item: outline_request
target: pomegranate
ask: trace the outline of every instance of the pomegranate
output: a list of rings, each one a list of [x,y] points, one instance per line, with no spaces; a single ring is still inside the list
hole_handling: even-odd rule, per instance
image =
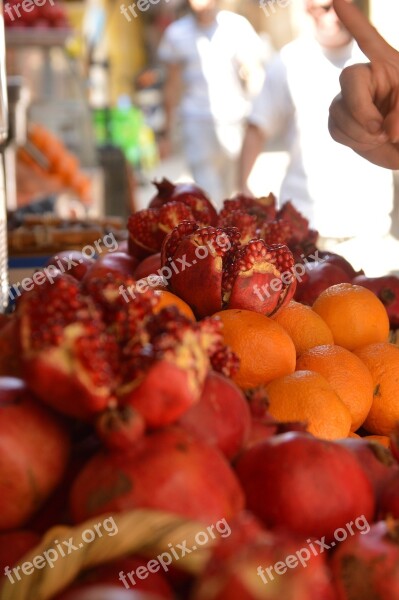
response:
[[[130,216],[128,221],[129,241],[129,250],[130,254],[140,260],[153,254],[160,252],[163,240],[170,231],[181,222],[185,220],[193,220],[194,216],[189,207],[180,202],[168,202],[160,208],[150,208],[139,211]]]
[[[149,508],[167,511],[210,524],[221,518],[230,519],[243,508],[244,498],[239,483],[225,458],[215,449],[194,438],[180,428],[171,428],[158,431],[141,439],[129,452],[117,453],[99,453],[86,464],[72,486],[70,497],[71,514],[76,522],[81,522],[91,516],[140,508]]]
[[[252,310],[268,315],[274,314],[281,307],[288,303],[294,294],[296,282],[292,270],[294,263],[292,254],[286,246],[282,245],[267,247],[263,240],[253,240],[244,246],[239,243],[240,235],[237,229],[207,227],[201,228],[194,222],[183,222],[168,235],[162,247],[162,259],[163,269],[168,269],[167,278],[170,289],[188,303],[199,318],[212,314],[224,308],[238,308]]]
[[[362,272],[357,272],[347,259],[340,255],[329,251],[318,251],[318,256],[321,262],[326,262],[330,264],[333,264],[337,266],[347,273],[348,276],[352,279],[358,275],[362,274]]]
[[[6,567],[12,567],[18,563],[22,557],[37,545],[40,543],[40,536],[33,531],[19,529],[21,530],[16,530],[0,533],[0,571],[3,575]]]
[[[74,589],[59,596],[57,600],[161,600],[165,597],[142,591],[138,591],[131,589],[124,589],[119,586],[121,585],[104,585],[85,587],[78,589]]]
[[[99,257],[89,269],[83,278],[83,284],[86,285],[93,279],[98,279],[107,278],[109,275],[116,276],[121,279],[132,278],[135,270],[138,265],[138,260],[126,252],[112,252],[100,255]]]
[[[391,452],[380,444],[363,439],[347,438],[336,442],[351,451],[353,455],[357,458],[370,481],[373,487],[375,497],[378,501],[388,482],[399,473],[399,469],[396,464],[392,456]]]
[[[230,547],[223,557],[221,550],[225,541],[221,541],[214,551],[205,573],[198,580],[194,588],[191,600],[256,600],[263,597],[272,600],[335,600],[335,595],[322,554],[314,555],[303,540],[283,535],[276,535],[269,532],[260,532],[237,547],[235,552],[231,552],[232,540],[226,540]]]
[[[276,206],[276,197],[272,194],[262,197],[257,198],[239,193],[233,198],[224,201],[223,209],[220,214],[220,219],[225,219],[228,214],[237,213],[254,217],[256,221],[257,230],[261,227],[265,221],[273,221],[276,217],[277,213]]]
[[[210,372],[205,381],[200,401],[186,412],[178,422],[181,427],[198,438],[211,445],[215,446],[230,460],[234,458],[247,442],[249,435],[251,422],[249,409],[245,397],[242,392],[232,381],[217,373]]]
[[[127,405],[122,407],[110,408],[99,415],[96,420],[96,430],[99,437],[110,450],[124,450],[134,445],[145,433],[145,422],[143,417],[131,407]]]
[[[359,275],[353,279],[352,283],[358,285],[365,287],[369,289],[376,294],[378,298],[382,301],[387,311],[389,317],[391,328],[395,329],[399,328],[399,277],[391,275],[375,278],[369,278],[364,275]]]
[[[18,331],[25,379],[32,390],[42,401],[65,414],[84,419],[107,408],[114,385],[115,375],[112,367],[113,357],[117,354],[115,341],[108,335],[100,312],[95,306],[91,299],[82,295],[77,280],[67,274],[56,278],[52,284],[48,281],[22,296],[18,304]]]
[[[70,593],[74,591],[86,589],[100,585],[109,585],[130,588],[136,592],[141,592],[150,594],[155,594],[157,598],[161,598],[165,600],[174,600],[174,595],[170,586],[162,572],[147,571],[148,559],[132,556],[127,558],[122,558],[110,563],[103,564],[88,571],[80,575],[79,579],[66,593]],[[137,576],[137,570],[140,569],[146,577],[142,578]],[[64,592],[58,600],[64,600]]]
[[[161,253],[156,253],[142,260],[137,267],[134,273],[134,277],[138,280],[147,277],[151,275],[156,275],[161,268]]]
[[[177,201],[182,203],[189,207],[193,214],[195,220],[205,225],[215,225],[217,217],[216,210],[208,196],[200,187],[193,183],[187,182],[182,182],[174,184],[165,178],[159,182],[153,182],[157,190],[157,194],[150,200],[149,208],[160,208],[166,203],[173,201]]]
[[[307,263],[303,270],[303,274],[299,276],[299,282],[296,289],[295,300],[311,306],[322,292],[331,286],[340,283],[350,283],[351,279],[344,270],[332,263],[315,261],[317,262]]]
[[[70,250],[72,251],[62,251],[51,257],[47,262],[46,267],[51,265],[57,268],[62,272],[66,272],[78,280],[82,280],[86,273],[95,262],[95,260],[78,251]]]
[[[0,329],[0,376],[7,376],[22,377],[22,370],[20,362],[20,356],[21,352],[18,337],[18,324],[15,312]]]
[[[44,502],[61,480],[67,464],[70,446],[69,438],[64,427],[56,417],[34,399],[22,380],[9,377],[0,377],[0,487],[2,491],[0,498],[0,531],[21,527]]]
[[[356,458],[347,450],[338,444],[315,438],[308,434],[299,432],[294,432],[275,436],[257,444],[246,450],[237,461],[236,470],[246,495],[248,509],[253,511],[266,525],[274,529],[290,531],[293,535],[321,538],[329,540],[333,539],[334,532],[360,515],[372,521],[375,505],[372,487]]]
[[[126,350],[124,368],[126,372],[126,384],[118,390],[118,397],[121,403],[128,404],[142,415],[148,427],[155,428],[174,423],[192,406],[199,402],[206,377],[212,367],[230,375],[236,364],[234,358],[224,346],[220,322],[215,319],[208,319],[196,324],[180,313],[175,307],[167,307],[151,317],[146,330],[148,337],[145,346],[134,346]]]
[[[337,592],[337,600],[350,600],[359,598],[363,600],[392,600],[399,597],[399,526],[397,521],[380,521],[361,531],[341,544],[333,555],[331,561],[331,567]]]
[[[385,484],[381,491],[379,502],[379,509],[378,513],[380,518],[392,517],[395,519],[399,519],[399,471],[396,469],[395,475],[385,482]]]

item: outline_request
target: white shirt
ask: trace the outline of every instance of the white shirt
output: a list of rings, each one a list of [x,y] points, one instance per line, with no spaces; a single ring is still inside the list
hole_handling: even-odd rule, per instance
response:
[[[385,235],[391,226],[389,214],[393,205],[393,177],[391,171],[373,165],[348,148],[335,142],[328,132],[328,112],[332,99],[340,91],[339,78],[341,70],[350,63],[364,62],[365,58],[355,44],[332,50],[323,49],[314,39],[300,38],[285,46],[269,66],[263,88],[253,107],[249,120],[260,127],[269,138],[287,131],[289,141],[290,163],[280,191],[280,199],[282,203],[290,199],[310,221],[312,226],[324,237],[344,238],[364,234]]]
[[[263,49],[262,42],[250,24],[244,17],[228,11],[221,11],[216,14],[215,22],[208,27],[200,27],[194,16],[190,14],[171,24],[166,30],[158,51],[160,60],[169,63],[181,63],[183,82],[185,87],[179,112],[183,118],[192,118],[212,120],[221,123],[232,123],[240,121],[248,115],[250,104],[239,75],[241,67],[262,60]]]

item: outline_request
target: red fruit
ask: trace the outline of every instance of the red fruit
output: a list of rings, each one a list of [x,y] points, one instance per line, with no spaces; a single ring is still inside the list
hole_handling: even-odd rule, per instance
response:
[[[399,277],[392,275],[375,278],[369,278],[363,275],[359,275],[353,279],[352,283],[358,285],[365,287],[374,292],[383,303],[387,311],[389,318],[391,327],[394,329],[399,328]]]
[[[395,519],[399,519],[399,472],[396,471],[395,475],[385,482],[385,484],[381,490],[378,513],[380,518],[384,518],[391,517]]]
[[[257,226],[259,229],[265,221],[273,221],[276,217],[276,197],[272,194],[262,197],[256,198],[242,194],[237,194],[234,198],[224,201],[223,215],[237,211],[240,211],[256,218]]]
[[[66,272],[77,280],[81,281],[89,269],[95,262],[93,258],[89,258],[80,251],[63,251],[56,254],[48,260],[46,266],[52,265],[59,269],[62,272]]]
[[[130,405],[143,416],[147,426],[151,428],[162,427],[176,422],[190,407],[199,402],[206,376],[211,367],[211,355],[221,344],[221,335],[218,321],[212,329],[213,322],[194,323],[172,307],[164,309],[150,319],[147,328],[147,344],[141,347],[133,346],[130,356],[126,353],[125,358],[126,383],[118,391],[118,397],[121,403]]]
[[[0,330],[8,324],[10,320],[10,315],[0,314]]]
[[[221,212],[218,218],[218,228],[237,228],[241,235],[240,239],[242,244],[247,243],[252,240],[259,237],[257,233],[257,219],[255,215],[251,215],[241,210],[234,210],[232,211],[225,207]]]
[[[146,258],[140,262],[136,269],[134,273],[134,277],[138,280],[149,276],[150,275],[156,275],[161,268],[161,253],[156,253]]]
[[[215,208],[206,193],[198,186],[189,182],[183,182],[174,184],[165,178],[159,182],[153,182],[157,189],[157,193],[150,202],[149,208],[160,208],[166,203],[172,201],[177,201],[187,205],[191,210],[196,221],[204,225],[216,225],[217,215]]]
[[[127,278],[132,278],[135,270],[138,264],[138,260],[129,254],[124,252],[113,252],[111,253],[103,254],[96,260],[83,279],[83,284],[86,285],[93,279],[98,279],[107,278],[108,275],[112,275],[122,279]]]
[[[18,336],[18,325],[15,312],[0,329],[0,376],[5,376],[22,377],[22,369],[20,357],[21,353]]]
[[[21,297],[18,304],[18,330],[25,378],[32,391],[44,402],[65,414],[79,418],[86,419],[106,408],[110,401],[115,382],[115,374],[111,366],[116,352],[116,345],[106,332],[102,316],[91,300],[81,294],[78,282],[67,274],[57,278],[52,285],[49,280]]]
[[[399,597],[399,527],[398,522],[390,521],[382,521],[372,525],[370,530],[364,529],[363,533],[358,533],[339,545],[331,560],[331,567],[337,594],[337,600],[369,599],[382,600],[392,600]]]
[[[168,233],[182,221],[195,219],[193,213],[188,206],[181,202],[171,201],[159,208],[150,208],[137,212],[130,216],[128,221],[129,239],[129,252],[140,260],[150,255],[157,253],[161,250],[162,243]]]
[[[55,416],[37,402],[31,395],[23,381],[15,378],[0,377],[0,488],[2,492],[0,498],[0,531],[21,527],[44,502],[61,480],[67,464],[70,442],[67,434],[64,428]]]
[[[188,410],[178,422],[181,427],[199,439],[217,448],[230,460],[234,458],[247,442],[249,436],[251,423],[249,407],[241,390],[230,380],[215,372],[210,372],[207,376],[199,403]]]
[[[293,203],[289,201],[284,203],[284,204],[277,214],[278,219],[280,219],[286,222],[290,228],[291,234],[290,239],[292,243],[302,243],[314,238],[316,232],[309,229],[309,221],[294,207]]]
[[[125,589],[115,585],[97,585],[69,591],[58,597],[58,600],[162,600],[163,597],[152,593],[148,593],[144,591],[138,591],[131,589]]]
[[[353,455],[357,458],[363,469],[370,481],[374,490],[374,495],[378,502],[381,494],[387,484],[399,471],[393,459],[391,452],[380,444],[361,439],[351,438],[347,438],[336,442],[351,451]]]
[[[259,237],[265,241],[267,245],[284,244],[288,245],[289,241],[291,237],[291,230],[290,226],[288,222],[281,219],[278,220],[264,223],[259,233]]]
[[[295,295],[295,300],[311,306],[322,292],[331,286],[340,283],[350,283],[351,279],[343,269],[333,264],[326,262],[307,263],[304,268],[306,272],[302,275],[298,275],[298,283]]]
[[[103,564],[88,571],[79,577],[79,581],[72,586],[73,587],[63,594],[57,600],[65,600],[64,595],[69,594],[73,591],[78,591],[107,584],[111,586],[119,586],[119,588],[128,586],[137,593],[153,594],[158,598],[165,600],[173,600],[175,597],[172,590],[165,577],[159,572],[149,572],[146,566],[149,560],[133,556],[132,557],[124,558],[109,563]],[[137,577],[136,572],[139,567],[145,567],[147,574],[144,579]]]
[[[342,527],[362,514],[371,521],[374,515],[375,503],[371,485],[355,457],[347,450],[338,444],[316,438],[304,433],[286,433],[261,442],[251,447],[240,457],[236,466],[237,473],[246,494],[247,507],[269,527],[287,531],[300,536],[333,539],[335,530]]]
[[[318,251],[318,258],[321,259],[321,262],[325,261],[330,264],[334,264],[346,272],[349,277],[353,278],[361,273],[356,272],[352,265],[342,256],[332,252],[326,251]]]
[[[12,567],[19,563],[20,559],[32,549],[40,543],[40,536],[36,533],[28,530],[24,530],[17,530],[0,533],[0,571],[3,575],[6,567]]]
[[[169,268],[168,284],[171,290],[189,304],[199,318],[212,314],[224,308],[238,308],[252,310],[268,315],[273,314],[290,300],[294,293],[296,283],[291,269],[294,264],[292,255],[286,246],[267,247],[263,240],[254,240],[243,246],[239,242],[239,230],[208,227],[199,228],[196,223],[184,222],[174,229],[165,240],[162,250],[162,263],[165,269]]]
[[[268,532],[259,532],[237,547],[235,553],[229,552],[224,558],[220,556],[220,551],[226,542],[231,545],[231,540],[223,540],[215,549],[205,573],[201,576],[195,585],[191,600],[257,600],[261,598],[269,600],[336,600],[323,555],[313,555],[304,540],[297,540],[291,536],[274,535]]]
[[[161,430],[145,437],[129,452],[97,454],[82,470],[71,489],[70,501],[71,513],[76,522],[83,521],[91,516],[140,508],[158,509],[177,514],[206,523],[212,523],[221,518],[230,519],[243,508],[244,498],[239,483],[225,458],[215,449],[195,439],[186,432],[177,428]]]
[[[96,424],[96,430],[99,437],[110,450],[124,450],[131,447],[144,435],[145,429],[145,422],[142,416],[130,406],[123,406],[125,407],[112,408],[102,413],[97,417]]]

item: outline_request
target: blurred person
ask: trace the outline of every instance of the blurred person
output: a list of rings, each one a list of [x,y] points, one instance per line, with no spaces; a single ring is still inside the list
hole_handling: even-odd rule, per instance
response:
[[[280,189],[280,202],[290,200],[309,220],[312,227],[319,231],[319,249],[334,251],[346,257],[357,269],[364,268],[368,275],[381,275],[394,267],[385,260],[383,248],[391,226],[391,212],[393,208],[393,178],[392,173],[365,161],[349,149],[335,143],[328,131],[328,113],[331,100],[339,90],[339,76],[344,67],[355,62],[364,62],[365,57],[334,11],[332,0],[305,0],[305,8],[313,25],[313,35],[304,35],[286,45],[269,65],[262,90],[254,104],[249,118],[240,161],[239,186],[244,191],[248,191],[247,180],[258,156],[267,140],[285,135],[288,142],[289,163]],[[390,249],[391,238],[387,238]]]
[[[340,80],[341,92],[334,100],[330,108],[329,128],[334,139],[342,144],[347,145],[369,161],[386,168],[399,169],[399,53],[386,42],[360,11],[345,0],[335,0],[334,5],[342,21],[343,21],[371,63],[353,65],[342,72]]]
[[[243,139],[244,121],[249,112],[250,100],[261,89],[264,73],[264,45],[248,21],[243,17],[230,11],[218,10],[216,0],[188,0],[190,13],[167,27],[157,54],[167,69],[164,91],[164,103],[166,118],[166,128],[163,134],[162,146],[164,156],[170,153],[170,141],[175,110],[179,106],[183,151],[194,181],[208,193],[215,204],[221,206],[222,201],[233,193],[236,186],[237,163]]]

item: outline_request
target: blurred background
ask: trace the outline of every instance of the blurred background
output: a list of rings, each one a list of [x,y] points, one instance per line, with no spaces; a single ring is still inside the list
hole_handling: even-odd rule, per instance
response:
[[[146,207],[154,192],[152,181],[166,176],[173,181],[190,180],[190,173],[181,143],[181,125],[178,118],[174,121],[171,151],[163,152],[162,138],[165,128],[165,114],[162,102],[165,72],[158,58],[159,44],[168,26],[187,12],[187,0],[137,0],[129,5],[130,1],[92,0],[78,1],[26,0],[29,10],[22,10],[16,0],[4,4],[7,80],[9,104],[9,135],[3,149],[5,166],[10,256],[17,266],[19,254],[48,253],[50,245],[79,244],[98,238],[103,228],[124,231],[128,214]],[[219,7],[244,16],[252,25],[261,40],[263,62],[265,67],[279,50],[309,27],[302,0],[265,0],[262,7],[258,0],[220,0]],[[278,192],[288,161],[284,140],[277,137],[267,143],[258,157],[249,180],[250,192],[259,196]],[[361,6],[387,40],[395,47],[399,47],[399,3],[395,0],[359,0]],[[396,191],[394,234],[398,236],[399,222],[398,193]],[[43,217],[48,227],[43,230]]]

